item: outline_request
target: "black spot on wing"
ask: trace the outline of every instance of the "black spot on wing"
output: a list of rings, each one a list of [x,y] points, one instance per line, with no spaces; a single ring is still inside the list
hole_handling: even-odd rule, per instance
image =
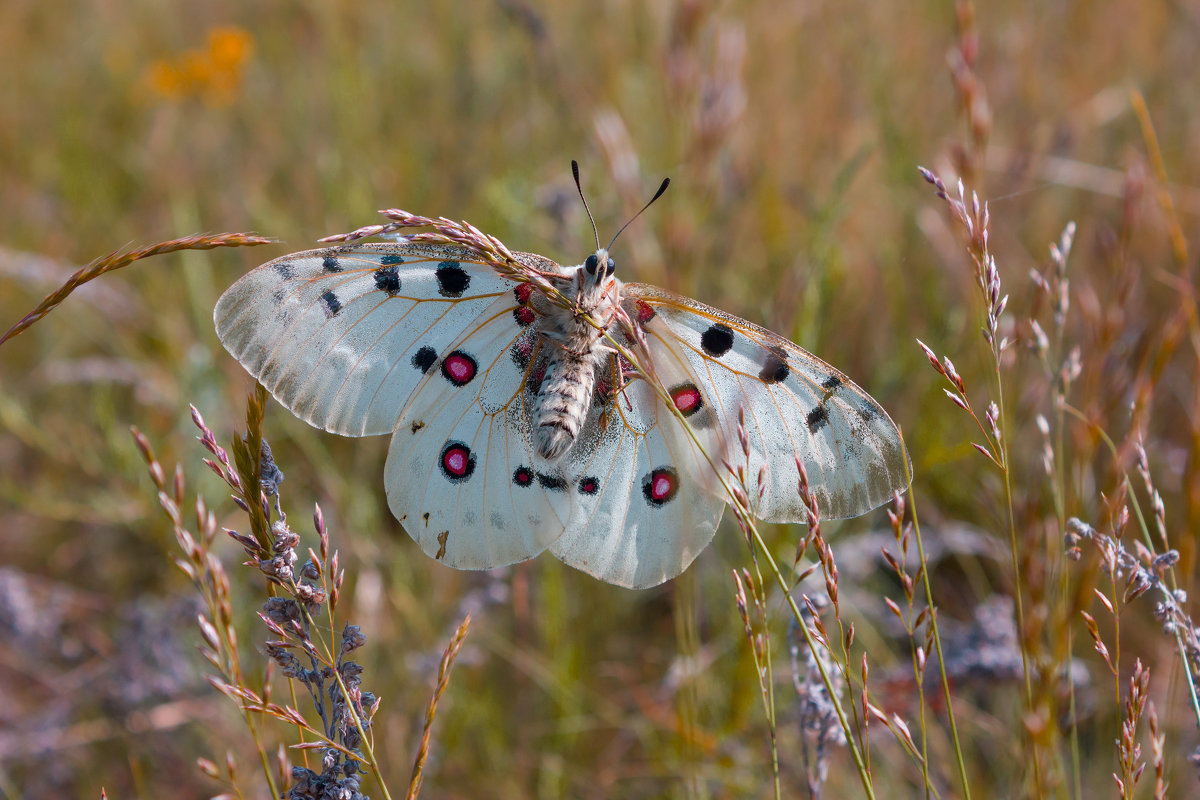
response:
[[[828,424],[828,417],[825,407],[819,405],[812,410],[806,417],[806,422],[810,432],[815,433],[823,426]]]
[[[328,291],[320,296],[320,301],[325,311],[327,318],[331,318],[337,315],[342,308],[341,302],[333,291]]]
[[[827,391],[831,391],[836,389],[842,385],[842,381],[837,375],[831,375],[821,383],[821,387]]]
[[[788,377],[790,370],[786,360],[778,354],[773,352],[769,352],[766,357],[762,368],[759,373],[760,379],[767,383],[778,383],[783,381]]]
[[[405,260],[401,256],[393,254],[389,254],[381,257],[380,262],[383,267],[393,267],[405,263]]]
[[[412,366],[424,373],[429,371],[437,360],[437,354],[435,349],[429,346],[423,346],[414,354],[411,360]]]
[[[389,266],[375,270],[374,275],[374,279],[376,288],[384,292],[390,296],[395,296],[400,290],[402,284],[395,266]]]
[[[701,346],[708,355],[719,358],[727,353],[733,347],[734,339],[731,329],[722,324],[718,323],[708,328],[701,336]]]
[[[279,262],[274,265],[274,269],[279,276],[284,280],[291,280],[294,276],[294,266],[289,262]]]
[[[331,255],[328,255],[323,258],[322,265],[324,271],[328,273],[338,273],[343,271],[343,269],[339,263],[337,258]]]
[[[440,263],[436,271],[436,277],[438,284],[438,291],[443,297],[454,298],[461,297],[470,285],[470,275],[464,270],[459,262],[453,261],[445,261]]]
[[[536,475],[539,485],[548,490],[557,491],[564,491],[567,487],[566,481],[562,477],[555,475],[551,475],[539,472]]]

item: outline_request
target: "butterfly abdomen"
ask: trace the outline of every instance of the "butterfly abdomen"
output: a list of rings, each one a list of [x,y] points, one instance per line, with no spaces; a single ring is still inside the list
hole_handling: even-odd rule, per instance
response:
[[[581,355],[563,350],[549,361],[538,396],[534,416],[534,435],[535,447],[542,458],[553,461],[564,455],[574,443],[587,416],[595,381],[595,367],[591,355]]]

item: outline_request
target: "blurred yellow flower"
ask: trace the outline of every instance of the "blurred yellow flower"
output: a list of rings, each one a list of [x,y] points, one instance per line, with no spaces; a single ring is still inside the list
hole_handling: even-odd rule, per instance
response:
[[[146,70],[144,79],[153,93],[166,100],[180,101],[190,97],[198,97],[211,106],[226,106],[234,101],[242,81],[244,66],[253,52],[253,37],[244,29],[232,26],[210,29],[206,48],[186,51],[174,58],[156,60]]]

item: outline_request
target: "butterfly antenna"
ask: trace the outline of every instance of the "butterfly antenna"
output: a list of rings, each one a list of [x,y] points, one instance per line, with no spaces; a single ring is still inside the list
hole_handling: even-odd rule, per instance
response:
[[[611,249],[617,239],[626,228],[631,224],[657,200],[665,193],[670,183],[670,177],[664,179],[658,190],[646,205],[626,223],[617,233],[613,238],[607,249]]]
[[[581,187],[579,168],[576,160],[571,160],[572,171],[577,190],[585,208],[585,210],[593,227],[596,244],[596,250],[600,249],[599,245],[598,230],[595,222]]]

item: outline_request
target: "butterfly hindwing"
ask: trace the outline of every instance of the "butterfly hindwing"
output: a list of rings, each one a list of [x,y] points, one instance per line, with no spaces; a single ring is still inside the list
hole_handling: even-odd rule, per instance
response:
[[[514,356],[528,335],[516,321],[519,308],[511,293],[496,300],[445,348],[411,398],[397,424],[388,455],[385,482],[390,508],[426,553],[451,566],[468,569],[488,568],[519,562],[535,556],[562,534],[572,500],[559,466],[539,462],[533,455],[532,432],[533,394],[528,377],[541,358],[536,345],[526,359]]]
[[[701,303],[645,284],[625,285],[624,304],[628,315],[642,327],[653,362],[682,357],[690,366],[702,388],[711,394],[711,408],[728,442],[737,443],[739,411],[744,412],[744,426],[750,451],[748,458],[737,445],[729,462],[744,467],[752,513],[768,521],[803,521],[807,518],[797,492],[797,457],[803,462],[822,517],[832,519],[857,516],[888,501],[895,491],[905,488],[908,464],[898,429],[878,404],[840,372],[779,335]]]
[[[700,449],[700,445],[719,463],[721,447],[712,425],[705,425],[700,407],[682,399],[700,443],[694,442],[647,381],[620,367],[621,359],[613,357],[600,377],[601,395],[594,403],[575,447],[568,453],[564,467],[570,478],[574,504],[565,534],[550,547],[558,559],[607,582],[631,588],[655,586],[680,574],[711,541],[726,502],[715,486],[715,473]],[[669,386],[694,386],[683,363],[665,360],[655,365],[659,379]],[[624,383],[623,391],[613,390]]]
[[[472,261],[469,251],[448,246],[399,244],[365,244],[296,253],[274,260],[244,275],[220,298],[214,313],[217,332],[224,345],[283,405],[314,426],[345,435],[361,436],[391,432],[405,403],[443,348],[499,297],[510,295],[515,283],[496,274],[490,267]]]

